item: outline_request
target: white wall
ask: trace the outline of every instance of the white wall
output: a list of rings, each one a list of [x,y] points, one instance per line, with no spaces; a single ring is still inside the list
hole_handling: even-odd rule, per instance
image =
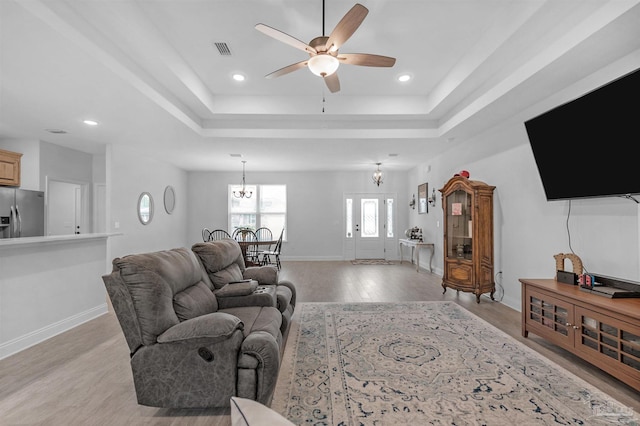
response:
[[[517,278],[552,278],[556,275],[554,254],[575,252],[581,259],[588,272],[636,281],[640,281],[639,226],[639,207],[635,202],[619,198],[605,198],[550,202],[546,200],[523,122],[556,105],[581,95],[585,90],[584,86],[575,88],[568,88],[562,96],[552,102],[548,100],[484,133],[466,141],[454,141],[449,151],[418,166],[409,173],[409,180],[416,186],[424,181],[439,188],[454,174],[462,170],[469,170],[471,178],[497,186],[494,195],[494,246],[496,281],[498,285],[497,296],[506,304],[519,311],[521,303],[521,285]],[[436,246],[435,266],[441,275],[443,266],[442,240],[442,204],[438,197],[437,208],[424,215],[409,214],[424,231],[426,235],[434,235]],[[607,76],[596,80],[591,75],[592,89],[609,81]],[[568,164],[567,173],[589,172]],[[564,269],[571,271],[571,263],[567,261]]]
[[[122,235],[110,238],[110,247],[108,257],[108,265],[113,258],[135,253],[140,253],[180,247],[190,247],[187,229],[188,196],[187,185],[187,173],[175,166],[147,159],[142,153],[133,151],[123,146],[111,146],[107,153],[108,219],[108,232],[122,233]],[[152,195],[154,202],[154,217],[148,225],[142,225],[137,216],[137,204],[140,193],[147,191]],[[167,185],[175,187],[176,199],[175,209],[171,215],[165,211],[163,202],[164,190]]]
[[[371,176],[376,167],[372,165],[371,172],[296,172],[290,173],[256,172],[246,171],[247,184],[285,184],[287,188],[287,241],[283,243],[282,258],[290,260],[343,260],[343,197],[345,193],[396,193],[398,209],[398,231],[406,229],[406,216],[402,206],[408,206],[408,193],[405,172],[386,171],[383,164],[384,183],[379,186],[374,185]],[[238,184],[241,179],[241,168],[236,172],[190,172],[189,179],[188,238],[191,244],[202,241],[201,233],[202,227],[227,229],[227,189],[229,184]],[[397,258],[397,247],[393,246],[394,251],[389,258]]]
[[[93,180],[93,155],[87,153],[46,142],[40,142],[40,187],[45,188],[46,178],[76,183],[91,184]]]

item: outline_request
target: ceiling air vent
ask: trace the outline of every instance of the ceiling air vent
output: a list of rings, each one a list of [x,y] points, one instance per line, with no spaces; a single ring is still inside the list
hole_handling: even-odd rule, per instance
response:
[[[220,54],[220,55],[225,56],[231,56],[231,52],[228,46],[225,42],[216,42],[214,43]]]

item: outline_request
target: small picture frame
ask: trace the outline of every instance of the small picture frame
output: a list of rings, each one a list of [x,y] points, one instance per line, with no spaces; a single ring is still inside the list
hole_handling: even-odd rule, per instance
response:
[[[418,186],[418,213],[421,214],[428,213],[428,196],[427,198],[428,190],[428,183],[424,183]]]

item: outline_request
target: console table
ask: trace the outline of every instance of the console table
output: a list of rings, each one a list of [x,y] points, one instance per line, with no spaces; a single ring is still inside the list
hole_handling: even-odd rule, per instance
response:
[[[434,253],[435,248],[433,243],[426,243],[419,240],[411,239],[399,239],[400,257],[400,264],[403,260],[403,246],[411,247],[411,261],[413,264],[414,253],[415,251],[416,263],[416,270],[419,271],[420,264],[419,261],[419,253],[421,248],[425,247],[430,248],[431,252],[429,262],[429,271],[433,273],[432,266],[432,260]]]
[[[522,336],[526,338],[530,332],[544,338],[589,362],[640,392],[640,298],[620,298],[614,299],[582,291],[578,286],[559,282],[554,279],[523,279],[518,279],[522,284]]]

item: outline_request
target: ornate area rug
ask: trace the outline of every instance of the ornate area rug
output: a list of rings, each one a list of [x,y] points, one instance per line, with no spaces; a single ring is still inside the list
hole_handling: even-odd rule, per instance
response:
[[[298,425],[560,425],[640,424],[640,417],[633,411],[453,302],[408,302],[404,303],[302,303],[297,306],[271,408]]]
[[[357,259],[350,262],[354,265],[393,265],[394,263],[395,262],[384,260],[386,259]]]

